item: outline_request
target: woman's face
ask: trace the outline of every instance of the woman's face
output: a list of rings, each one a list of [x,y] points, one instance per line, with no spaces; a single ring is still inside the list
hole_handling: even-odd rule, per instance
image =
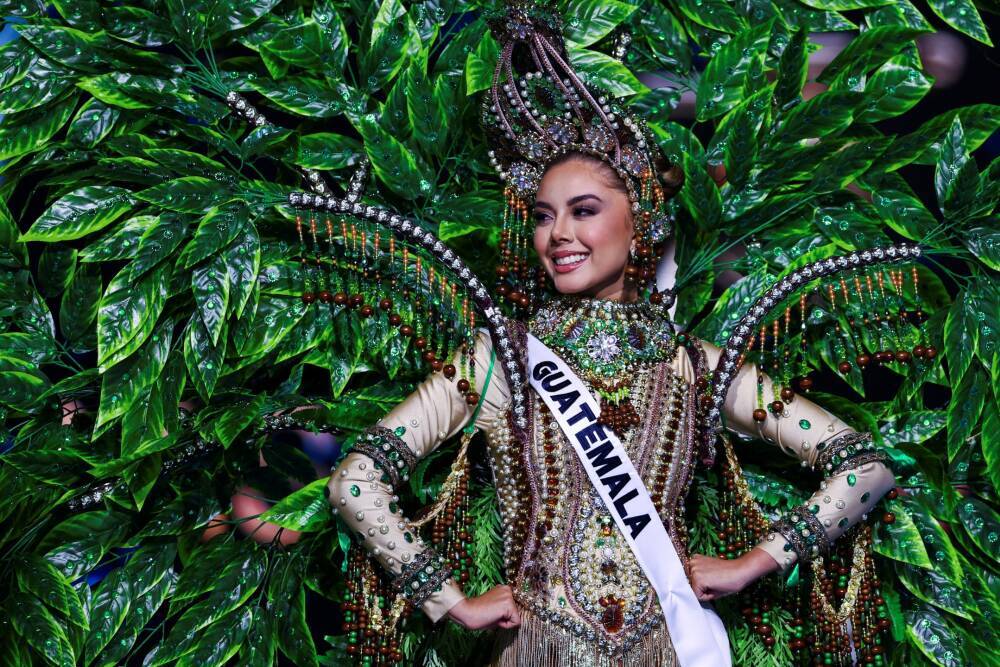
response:
[[[625,193],[609,184],[609,174],[602,172],[603,166],[588,160],[572,159],[548,169],[541,180],[533,210],[535,224],[534,247],[544,268],[560,293],[629,301],[625,286],[625,270],[632,241],[633,227],[628,198]]]

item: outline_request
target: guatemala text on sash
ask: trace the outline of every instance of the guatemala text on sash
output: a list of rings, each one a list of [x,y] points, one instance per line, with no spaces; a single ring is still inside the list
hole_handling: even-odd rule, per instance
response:
[[[576,452],[590,479],[629,545],[639,565],[656,592],[681,667],[729,667],[731,663],[727,634],[721,620],[709,603],[697,600],[674,546],[637,471],[616,434],[598,422],[599,405],[580,379],[565,362],[533,335],[528,334],[528,381],[546,404]]]

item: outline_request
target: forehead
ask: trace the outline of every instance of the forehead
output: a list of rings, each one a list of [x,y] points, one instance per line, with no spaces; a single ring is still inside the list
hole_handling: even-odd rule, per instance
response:
[[[589,160],[574,158],[550,167],[544,174],[538,188],[537,199],[544,199],[548,196],[560,197],[564,195],[570,197],[586,192],[599,193],[603,196],[616,190],[609,181],[609,177],[604,166]]]

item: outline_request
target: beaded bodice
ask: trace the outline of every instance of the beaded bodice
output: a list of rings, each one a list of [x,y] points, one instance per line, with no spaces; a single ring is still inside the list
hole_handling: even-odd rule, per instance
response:
[[[542,401],[532,391],[529,397],[529,437],[525,443],[502,422],[488,433],[504,527],[507,574],[519,601],[534,612],[613,653],[624,652],[663,621],[654,593],[578,460],[577,455]],[[680,555],[687,554],[682,502],[688,486],[694,457],[693,426],[694,412],[691,385],[674,370],[676,347],[668,322],[653,315],[645,305],[580,300],[541,309],[527,328],[564,358],[602,403],[602,418],[617,432],[639,472]],[[623,403],[641,419],[624,419]]]

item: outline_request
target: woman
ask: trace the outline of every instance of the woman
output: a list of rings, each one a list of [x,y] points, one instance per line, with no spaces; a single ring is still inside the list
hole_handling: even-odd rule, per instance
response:
[[[465,596],[399,514],[391,485],[378,481],[372,457],[356,451],[349,454],[330,478],[330,501],[364,540],[363,545],[396,577],[433,621],[446,617],[469,629],[502,628],[493,664],[588,664],[669,665],[678,663],[654,593],[606,509],[591,493],[591,486],[568,441],[534,391],[529,404],[533,425],[528,451],[520,451],[509,424],[510,390],[502,373],[493,373],[488,386],[484,386],[491,346],[488,336],[478,337],[476,388],[483,398],[474,423],[487,434],[505,532],[505,561],[509,583],[472,599]],[[637,287],[628,268],[636,230],[624,182],[604,160],[569,151],[546,166],[533,206],[535,253],[560,298],[540,308],[526,328],[550,346],[599,394],[602,381],[615,380],[630,396],[638,418],[616,429],[652,496],[698,599],[706,602],[736,592],[768,573],[788,570],[800,553],[777,531],[734,561],[687,553],[682,504],[695,458],[692,436],[696,360],[678,346],[662,307],[638,301]],[[844,422],[802,397],[795,397],[781,418],[754,421],[758,371],[748,364],[739,372],[723,409],[729,426],[771,442],[808,465],[816,464],[821,447],[852,431]],[[441,374],[433,375],[379,422],[370,437],[411,466],[461,429],[475,411]],[[861,519],[895,483],[891,472],[876,459],[830,476],[808,503],[831,541]],[[594,322],[636,322],[643,336],[656,343],[640,350],[622,340],[601,339],[636,353],[618,377],[598,377],[592,364],[594,347],[559,339],[568,328],[576,331]],[[720,352],[709,343],[700,344],[712,368]],[[770,380],[765,378],[765,395],[771,395]],[[616,337],[614,325],[601,330]]]

